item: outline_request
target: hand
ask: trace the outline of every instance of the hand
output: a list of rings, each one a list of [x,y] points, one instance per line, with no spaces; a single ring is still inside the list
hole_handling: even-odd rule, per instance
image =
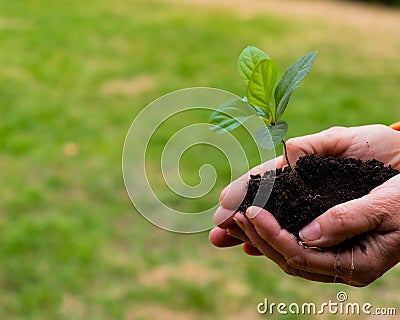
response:
[[[300,232],[301,239],[309,246],[322,247],[330,247],[340,243],[347,238],[367,232],[363,242],[367,248],[366,252],[357,246],[336,254],[328,250],[319,252],[301,247],[293,235],[280,227],[272,215],[266,211],[253,207],[247,211],[248,219],[239,212],[232,218],[232,209],[240,204],[244,196],[246,181],[244,177],[234,182],[222,193],[221,206],[216,213],[215,219],[221,228],[215,228],[210,234],[210,240],[217,246],[229,246],[244,242],[243,249],[250,254],[263,254],[275,261],[287,273],[318,281],[343,282],[358,286],[369,284],[400,261],[399,245],[400,241],[400,177],[396,176],[374,190],[367,196],[333,207]],[[314,135],[292,139],[287,142],[288,157],[293,164],[301,156],[312,153],[328,156],[356,157],[364,160],[375,158],[398,169],[400,165],[400,133],[380,124],[353,128],[333,128]],[[284,165],[283,158],[276,162],[278,167]],[[254,212],[262,213],[255,216]],[[232,224],[233,219],[238,223]]]

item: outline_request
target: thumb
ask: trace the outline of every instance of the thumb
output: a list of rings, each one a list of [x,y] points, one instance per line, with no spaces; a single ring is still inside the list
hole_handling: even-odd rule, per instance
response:
[[[361,198],[349,201],[338,205],[330,209],[299,231],[299,238],[309,246],[324,247],[331,247],[341,243],[347,239],[375,229],[381,224],[381,218],[379,214],[380,210],[378,205],[374,199],[374,195],[370,194]]]

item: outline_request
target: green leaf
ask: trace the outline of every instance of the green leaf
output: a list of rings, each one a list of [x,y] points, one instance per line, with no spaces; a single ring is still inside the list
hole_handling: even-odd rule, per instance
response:
[[[272,115],[272,111],[271,107],[273,99],[273,94],[276,81],[278,68],[275,62],[271,60],[261,60],[257,65],[254,70],[252,75],[248,83],[247,90],[247,98],[250,104],[254,106],[260,107],[267,115]]]
[[[287,70],[278,84],[275,91],[275,105],[276,109],[275,111],[276,121],[278,121],[282,116],[286,108],[289,101],[290,97],[293,92],[308,73],[311,67],[317,53],[317,51],[313,51],[306,54],[293,63]]]
[[[248,81],[251,77],[253,73],[253,71],[257,64],[262,60],[266,59],[270,59],[270,58],[266,53],[259,49],[255,47],[251,46],[247,46],[241,53],[239,56],[238,61],[238,71],[240,75],[244,80]]]
[[[266,125],[261,127],[256,131],[255,136],[255,140],[258,146],[265,149],[270,150],[274,149],[275,146],[272,140],[272,138],[270,134],[269,133],[269,126]]]
[[[272,126],[266,126],[260,127],[257,131],[255,135],[255,140],[259,146],[265,149],[271,150],[281,142],[284,138],[288,130],[288,124],[284,121],[279,121],[276,125]]]
[[[266,118],[267,116],[264,111],[260,108],[256,106],[252,106],[253,108],[260,117]]]
[[[248,104],[240,99],[236,99],[227,102],[218,107],[211,115],[209,121],[211,125],[211,130],[217,133],[221,134],[233,130],[241,125],[248,119],[252,116],[255,116],[255,114]]]

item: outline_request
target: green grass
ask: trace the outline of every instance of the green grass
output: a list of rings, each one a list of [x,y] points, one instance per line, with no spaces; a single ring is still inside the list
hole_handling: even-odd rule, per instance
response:
[[[400,119],[398,84],[400,80],[400,64],[398,57],[379,50],[372,54],[369,36],[349,27],[332,26],[321,22],[279,18],[270,14],[244,18],[235,12],[196,8],[196,14],[190,14],[193,8],[156,1],[52,1],[3,1],[0,5],[0,103],[2,118],[0,122],[0,182],[0,319],[191,319],[245,317],[256,318],[255,306],[266,297],[277,302],[323,302],[334,297],[339,288],[345,289],[352,300],[389,306],[399,302],[395,298],[400,282],[400,270],[392,270],[375,284],[365,289],[352,289],[337,285],[318,284],[288,277],[266,259],[243,256],[239,249],[217,250],[208,243],[207,234],[181,235],[160,230],[147,222],[133,208],[125,191],[121,173],[121,156],[125,135],[131,123],[140,110],[153,100],[170,91],[193,86],[217,87],[242,95],[243,84],[236,72],[235,64],[240,50],[250,43],[268,52],[281,65],[286,67],[297,57],[314,48],[320,52],[310,75],[295,95],[285,117],[290,124],[290,136],[312,133],[336,125],[350,126],[371,123],[390,123]],[[194,151],[183,160],[183,169],[189,180],[192,168],[198,169],[199,158]],[[226,182],[226,178],[221,178],[209,199],[217,200],[219,190]],[[196,211],[198,207],[189,207],[184,200],[171,199],[176,206]],[[144,76],[151,79],[142,90],[135,80]],[[399,46],[387,40],[391,50],[398,52]],[[130,90],[121,90],[121,86],[132,83]],[[226,175],[225,162],[217,162]],[[385,38],[379,38],[379,44],[385,45]]]

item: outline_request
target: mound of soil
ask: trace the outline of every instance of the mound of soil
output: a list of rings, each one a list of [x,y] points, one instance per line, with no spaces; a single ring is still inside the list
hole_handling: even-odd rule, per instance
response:
[[[287,167],[273,171],[268,171],[262,175],[252,175],[249,181],[247,193],[245,198],[237,211],[244,212],[250,206],[254,205],[265,208],[274,216],[282,227],[297,236],[300,229],[330,208],[338,204],[361,197],[368,194],[373,189],[400,172],[390,167],[385,167],[382,162],[375,160],[363,161],[353,158],[322,157],[314,154],[310,154],[299,159],[292,171]],[[266,203],[265,200],[272,186],[272,191]]]

